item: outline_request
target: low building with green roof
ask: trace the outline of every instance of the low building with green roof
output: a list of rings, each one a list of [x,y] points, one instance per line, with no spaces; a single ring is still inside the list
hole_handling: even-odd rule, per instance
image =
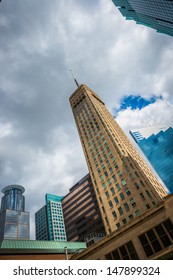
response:
[[[4,240],[0,242],[0,259],[3,260],[11,259],[15,260],[22,259],[28,260],[33,259],[41,260],[48,259],[46,260],[53,259],[58,260],[70,259],[72,255],[82,251],[86,249],[86,244],[83,242],[66,242],[60,241],[62,242],[54,241],[47,241],[27,240]]]

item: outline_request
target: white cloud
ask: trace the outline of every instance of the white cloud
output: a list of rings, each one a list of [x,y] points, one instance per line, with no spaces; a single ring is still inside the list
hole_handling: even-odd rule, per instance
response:
[[[163,96],[163,100],[159,100],[155,103],[141,110],[133,111],[129,109],[118,113],[117,120],[126,130],[160,122],[170,126],[173,118],[171,106],[172,102],[173,44],[171,37],[157,33],[149,28],[137,25],[132,21],[126,21],[111,1],[103,0],[75,0],[61,1],[32,0],[18,1],[11,0],[2,2],[0,13],[0,29],[1,35],[0,58],[1,65],[0,72],[0,171],[2,187],[12,183],[19,183],[26,188],[25,196],[27,208],[31,213],[31,225],[34,225],[33,219],[35,211],[44,204],[44,196],[46,192],[59,192],[63,194],[87,173],[86,164],[69,103],[69,97],[75,89],[75,87],[67,67],[72,69],[79,82],[85,83],[95,91],[100,96],[111,111],[120,104],[121,99],[126,95],[131,94],[140,95],[145,98],[149,98],[154,95]],[[32,239],[34,230],[32,227]]]
[[[172,104],[166,99],[160,99],[156,101],[156,102],[145,107],[140,110],[139,109],[133,110],[130,108],[127,109],[119,112],[116,118],[116,120],[126,131],[132,129],[143,128],[143,127],[159,125],[163,125],[163,124],[168,127],[173,125],[173,115]]]

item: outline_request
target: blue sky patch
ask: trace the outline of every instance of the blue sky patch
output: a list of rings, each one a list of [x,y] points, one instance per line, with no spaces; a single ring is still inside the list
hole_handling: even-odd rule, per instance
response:
[[[145,107],[156,102],[158,99],[162,99],[161,95],[160,97],[158,97],[154,96],[149,99],[146,99],[138,95],[139,96],[128,95],[130,96],[126,96],[121,100],[121,104],[120,106],[116,111],[117,114],[118,112],[126,109],[129,108],[133,110],[139,109],[140,110]]]

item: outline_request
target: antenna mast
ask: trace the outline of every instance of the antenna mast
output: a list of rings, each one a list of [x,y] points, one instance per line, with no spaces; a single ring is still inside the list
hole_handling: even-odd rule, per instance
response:
[[[73,74],[72,70],[70,68],[69,71],[70,71],[73,78],[75,82],[75,83],[79,89],[79,85]]]

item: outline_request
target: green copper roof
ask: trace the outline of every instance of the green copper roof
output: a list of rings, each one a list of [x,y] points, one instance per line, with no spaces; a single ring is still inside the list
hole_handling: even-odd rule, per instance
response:
[[[29,253],[30,252],[38,252],[57,253],[64,253],[64,248],[66,247],[68,251],[68,253],[74,253],[78,251],[86,249],[86,244],[83,242],[67,242],[47,241],[27,240],[4,240],[0,242],[0,252],[10,250],[12,254],[13,249],[14,250],[16,251],[21,250],[19,251],[24,250]]]

